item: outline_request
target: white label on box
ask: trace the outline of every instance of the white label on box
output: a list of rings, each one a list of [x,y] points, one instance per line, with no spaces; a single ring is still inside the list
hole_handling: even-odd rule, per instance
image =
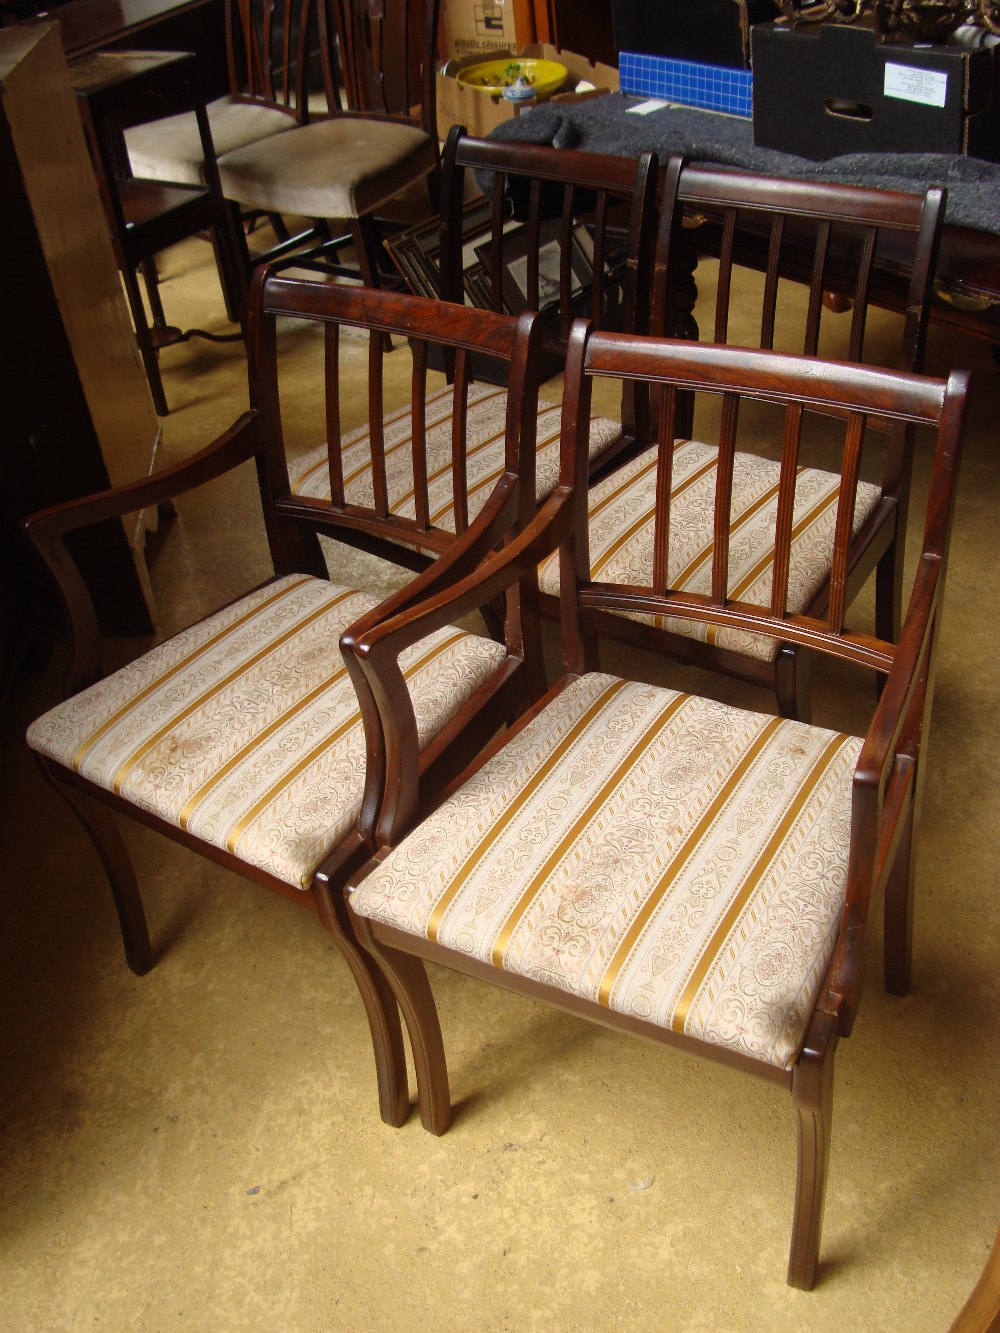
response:
[[[948,73],[895,64],[887,62],[885,67],[884,90],[885,96],[943,108],[947,102]]]

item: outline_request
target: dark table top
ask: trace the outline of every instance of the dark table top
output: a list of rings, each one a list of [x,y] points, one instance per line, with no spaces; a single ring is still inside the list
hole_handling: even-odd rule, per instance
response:
[[[948,191],[945,229],[938,268],[936,319],[1000,343],[1000,164],[952,154],[853,154],[818,162],[754,145],[750,120],[671,105],[640,116],[628,110],[648,99],[608,94],[575,103],[546,103],[496,128],[489,137],[629,156],[655,150],[662,161],[674,153],[684,153],[691,160],[781,176],[865,185],[916,193],[940,184]]]

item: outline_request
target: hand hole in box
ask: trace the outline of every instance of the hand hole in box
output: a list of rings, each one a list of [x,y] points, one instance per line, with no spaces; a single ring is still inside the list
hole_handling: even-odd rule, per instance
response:
[[[866,122],[873,120],[873,108],[865,104],[839,98],[830,98],[825,101],[824,105],[827,113],[834,116]]]

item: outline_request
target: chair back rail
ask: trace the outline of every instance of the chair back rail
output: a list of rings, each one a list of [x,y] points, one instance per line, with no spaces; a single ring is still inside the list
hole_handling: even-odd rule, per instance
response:
[[[897,364],[901,370],[921,370],[927,331],[932,280],[943,225],[945,192],[937,186],[920,195],[755,175],[689,165],[677,156],[667,164],[662,184],[660,226],[655,264],[654,330],[667,332],[670,249],[682,236],[679,217],[684,211],[721,228],[719,284],[712,342],[727,342],[733,264],[747,260],[736,244],[744,234],[754,238],[765,275],[759,346],[772,348],[776,324],[780,273],[789,272],[808,285],[808,303],[801,344],[803,354],[817,355],[824,294],[831,289],[849,297],[854,306],[846,359],[863,362],[867,310],[878,243],[882,233],[912,237],[915,257],[904,308],[904,325]],[[852,273],[845,291],[844,277]]]
[[[575,405],[572,417],[563,417],[562,484],[576,487],[575,557],[570,564],[578,595],[561,592],[573,641],[568,653],[578,671],[584,654],[574,625],[576,600],[584,611],[609,611],[647,616],[672,616],[765,634],[887,673],[897,652],[892,643],[845,627],[845,592],[850,570],[851,536],[863,433],[869,417],[900,425],[936,427],[943,438],[937,469],[944,497],[953,496],[953,468],[967,377],[957,372],[946,381],[842,363],[818,363],[811,358],[706,344],[696,346],[589,330],[576,325],[567,361],[566,398]],[[586,480],[580,460],[593,381],[600,378],[628,378],[644,383],[660,401],[653,572],[650,586],[636,587],[591,581],[587,534]],[[744,399],[780,405],[783,417],[783,442],[776,511],[771,596],[766,605],[729,597],[729,513],[740,404]],[[708,392],[722,397],[715,490],[715,539],[711,557],[711,594],[701,595],[670,588],[666,556],[670,529],[672,443],[677,437],[676,418],[681,392]],[[830,594],[823,616],[787,613],[797,464],[805,417],[812,415],[843,418],[841,447],[827,446],[830,470],[841,474],[831,563]],[[924,549],[942,554],[951,515],[930,505]]]
[[[444,159],[442,254],[442,292],[452,301],[463,298],[462,214],[466,172],[471,171],[484,183],[490,207],[488,285],[491,308],[503,309],[510,298],[510,283],[504,284],[513,239],[504,232],[514,221],[522,224],[515,247],[526,260],[524,308],[555,307],[556,318],[547,329],[547,342],[564,350],[574,315],[589,314],[599,328],[610,290],[617,287],[622,291],[621,327],[642,332],[651,271],[657,161],[654,154],[644,153],[639,160],[517,143],[474,139],[455,126],[449,134]],[[546,296],[541,287],[541,250],[555,240],[559,250],[558,276],[547,269],[548,280],[557,282],[558,292]],[[612,243],[609,231],[615,222],[624,234],[621,262],[609,271],[608,258]],[[586,253],[573,246],[581,226],[587,226]],[[580,291],[590,289],[586,307],[581,309]]]
[[[318,14],[324,78],[328,106],[331,112],[341,104],[336,82],[336,63],[332,58],[333,42],[338,41],[348,109],[355,113],[387,116],[416,123],[430,133],[436,134],[436,38],[441,0],[324,0],[319,0]]]
[[[488,356],[506,363],[510,378],[505,411],[503,477],[496,480],[504,495],[516,494],[522,523],[533,513],[538,384],[537,361],[541,331],[538,319],[526,313],[518,319],[421,298],[306,282],[272,273],[260,276],[251,361],[251,404],[261,414],[267,438],[282,441],[277,324],[278,317],[320,323],[324,329],[324,381],[330,502],[290,495],[283,447],[269,454],[270,486],[279,531],[290,521],[347,539],[369,537],[397,563],[408,563],[398,544],[407,545],[411,567],[422,568],[443,551],[470,525],[469,454],[466,430],[475,356]],[[342,330],[359,327],[370,331],[367,354],[368,406],[372,501],[368,505],[348,497],[343,462],[346,440],[342,409]],[[412,490],[401,498],[391,493],[385,427],[386,412],[385,363],[389,339],[408,341],[413,354],[407,408]],[[454,503],[454,531],[441,525],[432,513],[428,451],[428,401],[431,396],[431,352],[444,350],[453,366],[452,378],[441,392],[447,394],[447,411],[441,412],[450,433],[448,470]]]
[[[228,0],[226,11],[228,67],[231,97],[238,102],[257,102],[291,111],[301,120],[307,119],[307,81],[310,50],[316,27],[310,0]]]

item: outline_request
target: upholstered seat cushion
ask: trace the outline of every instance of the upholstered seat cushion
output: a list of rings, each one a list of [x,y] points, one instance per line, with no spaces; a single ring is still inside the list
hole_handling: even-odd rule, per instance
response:
[[[365,776],[365,740],[355,693],[337,645],[341,631],[377,603],[369,596],[313,578],[290,576],[276,581],[160,645],[135,662],[52,709],[32,725],[27,736],[32,748],[144,809],[296,887],[308,889],[317,866],[353,825],[359,810]],[[411,689],[422,743],[441,729],[505,655],[503,647],[450,627],[422,641],[404,655],[403,666]]]
[[[795,1060],[832,951],[846,890],[852,777],[862,741],[807,725],[753,713],[672,691],[592,673],[574,682],[366,878],[352,895],[352,910],[456,951],[642,1020],[783,1068]]]
[[[595,581],[651,586],[657,451],[651,449],[591,489],[588,501],[591,576]],[[668,579],[672,588],[699,594],[710,594],[717,454],[716,447],[694,441],[679,441],[675,447],[672,477]],[[729,596],[736,600],[768,605],[771,594],[779,464],[763,458],[739,452],[735,458],[729,567]],[[797,478],[788,602],[790,612],[803,612],[828,577],[831,566],[840,476],[820,470],[802,467]],[[772,662],[779,646],[775,638],[686,619],[630,613],[630,618],[752,657]],[[855,534],[862,528],[882,498],[880,488],[863,482],[858,486],[854,520]],[[540,567],[540,586],[545,593],[559,596],[558,554],[554,554]]]
[[[467,424],[468,507],[470,520],[479,512],[504,470],[504,430],[507,401],[506,390],[485,384],[470,385]],[[426,407],[426,442],[430,519],[433,526],[455,532],[451,463],[453,389],[446,388],[428,396]],[[384,423],[388,496],[392,510],[404,517],[415,517],[410,405],[386,416]],[[342,451],[346,498],[349,502],[369,506],[373,504],[370,432],[366,426],[344,435]],[[558,483],[560,408],[540,399],[537,425],[536,492],[538,500],[548,495]],[[330,485],[325,444],[300,457],[291,465],[292,493],[330,500]],[[590,430],[590,455],[593,460],[622,438],[622,425],[608,418],[594,418]]]
[[[278,138],[267,139],[218,157],[223,194],[245,206],[311,218],[357,218],[367,214],[407,186],[427,175],[437,162],[437,146],[431,137],[413,125],[345,116],[301,126]]]
[[[193,185],[204,184],[204,161],[196,116],[189,111],[136,126],[126,131],[125,139],[133,174],[138,178]],[[298,123],[293,116],[275,108],[247,102],[235,102],[228,96],[211,101],[206,107],[216,158],[258,141],[295,128]]]

